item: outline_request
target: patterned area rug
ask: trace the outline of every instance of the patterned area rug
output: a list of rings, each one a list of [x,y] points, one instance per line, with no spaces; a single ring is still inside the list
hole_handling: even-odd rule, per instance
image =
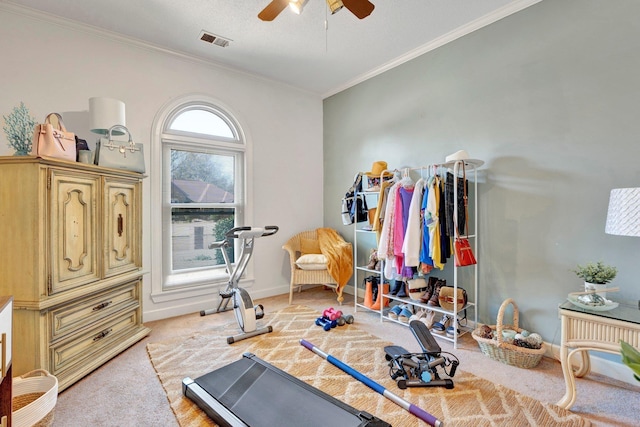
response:
[[[434,415],[447,426],[589,426],[590,422],[571,412],[549,403],[543,403],[458,369],[454,379],[455,389],[433,388],[411,388],[400,391],[389,375],[389,368],[385,360],[383,347],[392,344],[360,330],[354,325],[339,326],[327,333],[313,323],[320,313],[304,306],[291,306],[266,316],[262,321],[273,326],[274,332],[228,345],[225,338],[239,333],[238,325],[233,323],[223,327],[201,331],[191,337],[147,345],[148,353],[181,427],[216,426],[196,405],[182,395],[181,382],[184,377],[196,378],[239,359],[246,352],[250,352],[273,365],[356,408],[369,412],[395,426],[426,426],[427,424],[325,360],[300,345],[299,340],[303,338],[370,378],[400,397]]]

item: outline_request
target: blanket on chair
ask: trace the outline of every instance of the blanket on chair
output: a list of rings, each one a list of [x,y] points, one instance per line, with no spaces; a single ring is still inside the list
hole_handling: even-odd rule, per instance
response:
[[[317,231],[321,253],[327,258],[327,267],[330,275],[337,283],[338,302],[342,302],[344,298],[342,297],[343,290],[353,273],[353,255],[352,244],[345,241],[334,229],[328,228],[319,228]]]

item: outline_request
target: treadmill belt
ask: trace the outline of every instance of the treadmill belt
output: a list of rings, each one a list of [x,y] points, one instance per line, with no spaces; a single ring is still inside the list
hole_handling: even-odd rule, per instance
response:
[[[363,426],[374,427],[391,427],[389,424],[363,411],[359,411],[258,358],[252,354],[244,354],[243,358],[193,380],[186,378],[183,382],[183,393],[193,401],[221,426],[293,426],[318,427],[325,426],[358,427]]]

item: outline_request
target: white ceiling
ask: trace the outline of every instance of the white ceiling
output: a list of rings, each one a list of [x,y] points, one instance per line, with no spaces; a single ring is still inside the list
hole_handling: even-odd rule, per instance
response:
[[[345,8],[331,16],[324,0],[309,0],[301,15],[296,15],[287,8],[272,22],[263,22],[256,16],[271,0],[0,0],[5,3],[23,6],[121,35],[159,47],[275,80],[327,97],[381,72],[463,35],[531,5],[541,0],[370,0],[376,6],[371,15],[360,21]],[[202,29],[232,41],[228,47],[223,48],[198,40]]]

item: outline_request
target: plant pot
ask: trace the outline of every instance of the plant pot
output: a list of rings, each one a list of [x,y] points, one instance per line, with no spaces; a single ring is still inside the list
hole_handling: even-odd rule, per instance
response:
[[[597,292],[594,292],[603,298],[606,298],[606,292],[602,292],[602,290],[607,288],[609,286],[606,284],[600,284],[590,283],[585,281],[584,283],[585,287],[585,291],[589,291],[594,290]]]

